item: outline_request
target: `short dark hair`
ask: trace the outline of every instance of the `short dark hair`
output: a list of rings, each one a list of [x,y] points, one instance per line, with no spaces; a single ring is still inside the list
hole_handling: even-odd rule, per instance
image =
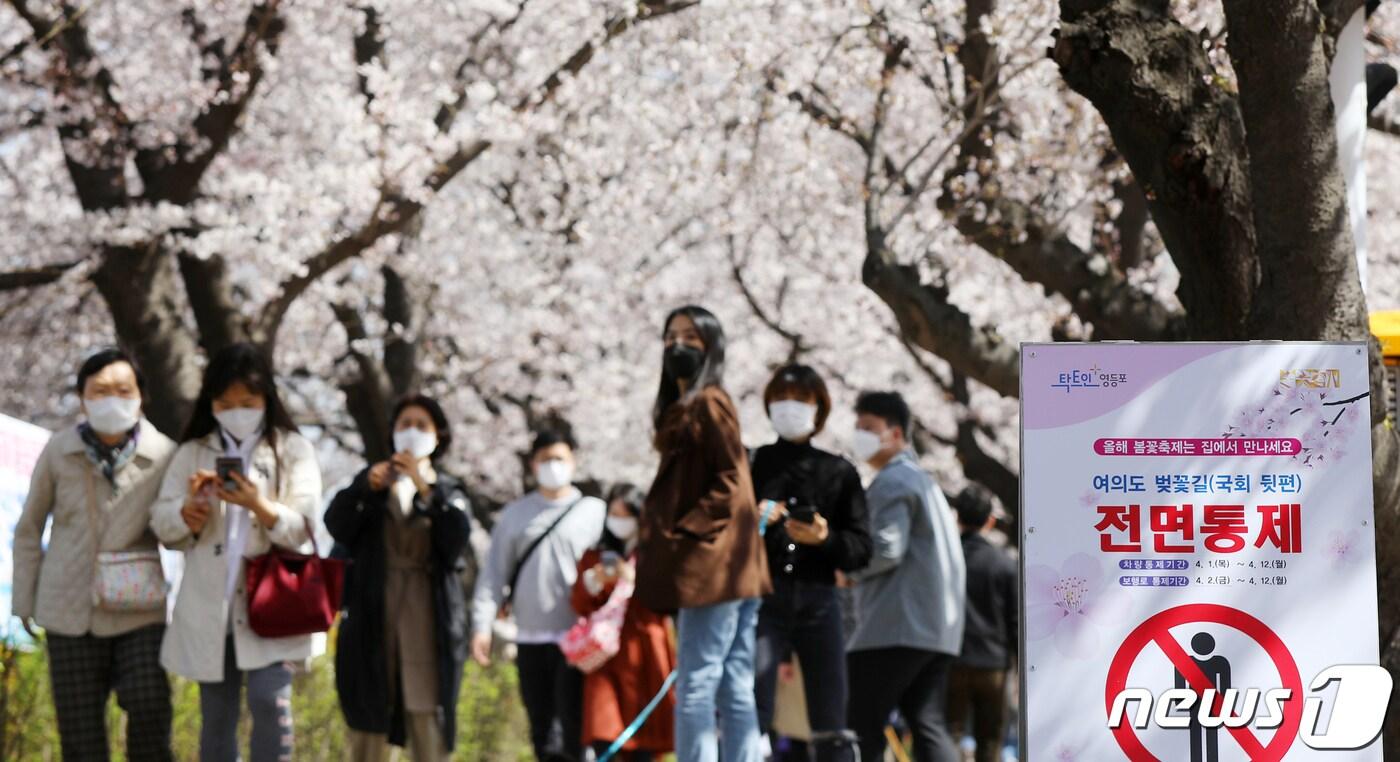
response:
[[[814,398],[817,409],[813,434],[821,432],[830,413],[832,403],[829,392],[821,376],[811,366],[800,364],[790,364],[778,369],[764,390],[763,397],[765,409],[780,395],[794,392],[801,396]]]
[[[975,484],[969,484],[952,499],[952,506],[956,511],[959,523],[968,528],[975,529],[983,527],[993,512],[993,503],[991,494],[983,488]]]
[[[146,382],[145,377],[138,364],[130,354],[118,347],[106,347],[88,356],[81,365],[77,373],[76,384],[76,391],[79,397],[82,397],[87,380],[108,366],[121,362],[127,363],[133,370],[139,391],[144,400],[146,392]]]
[[[566,430],[551,428],[536,431],[528,454],[531,459],[540,451],[558,444],[563,444],[568,446],[570,450],[576,451],[578,447],[572,433]]]
[[[629,482],[620,482],[613,485],[607,493],[606,502],[609,506],[613,501],[622,501],[634,516],[640,515],[646,496],[646,492],[636,485]]]
[[[394,453],[393,434],[398,417],[407,407],[419,407],[427,411],[434,424],[436,431],[437,445],[429,457],[433,461],[448,451],[452,442],[452,436],[450,424],[441,406],[436,400],[421,393],[408,393],[399,398],[394,405],[389,419],[390,439],[389,451]]]
[[[860,394],[856,402],[855,411],[858,415],[863,414],[872,415],[882,419],[890,426],[898,426],[906,439],[910,437],[910,428],[911,414],[909,406],[898,392],[888,391],[867,391]]]

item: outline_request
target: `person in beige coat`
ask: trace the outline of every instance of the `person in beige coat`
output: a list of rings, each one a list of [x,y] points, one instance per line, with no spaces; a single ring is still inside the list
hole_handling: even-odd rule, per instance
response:
[[[56,717],[64,760],[107,760],[109,752],[104,713],[112,692],[128,715],[127,758],[134,761],[170,760],[171,706],[169,682],[156,657],[165,627],[165,587],[158,560],[156,538],[148,528],[151,505],[174,444],[141,416],[144,381],[132,359],[118,349],[106,349],[88,358],[79,369],[77,387],[86,421],[56,432],[44,448],[32,474],[30,490],[14,534],[13,612],[33,635],[35,623],[45,630]],[[144,565],[145,596],[141,600],[99,597],[96,583],[100,556],[115,571],[117,552]],[[44,528],[53,519],[48,547],[42,545]]]
[[[275,545],[290,550],[302,549],[321,499],[321,477],[312,445],[296,432],[275,388],[270,365],[257,347],[235,343],[212,357],[189,425],[167,471],[153,510],[151,525],[162,542],[185,553],[185,570],[160,660],[167,670],[200,683],[201,762],[234,762],[239,759],[237,740],[241,688],[247,683],[247,702],[252,719],[251,762],[292,759],[291,683],[293,664],[312,657],[312,636],[263,638],[249,628],[245,585],[246,559],[266,553]],[[216,472],[217,458],[240,458],[242,466],[224,482]]]

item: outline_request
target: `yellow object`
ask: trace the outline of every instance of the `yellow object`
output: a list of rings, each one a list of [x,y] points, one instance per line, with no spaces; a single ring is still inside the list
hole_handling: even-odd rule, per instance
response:
[[[1400,364],[1400,310],[1372,312],[1370,316],[1370,330],[1380,340],[1386,364]]]
[[[1370,314],[1370,330],[1380,340],[1388,385],[1387,425],[1400,416],[1400,311],[1377,311]]]
[[[888,747],[896,758],[897,762],[911,762],[908,754],[893,727],[886,726],[884,730]]]

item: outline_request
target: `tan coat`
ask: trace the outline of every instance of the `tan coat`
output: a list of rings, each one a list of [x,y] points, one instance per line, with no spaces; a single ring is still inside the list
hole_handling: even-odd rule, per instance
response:
[[[737,413],[728,395],[718,386],[703,389],[687,402],[676,402],[665,412],[656,437],[662,458],[642,512],[635,598],[657,613],[672,613],[680,608],[701,607],[733,600],[759,597],[772,591],[764,545],[758,533],[758,515],[746,451],[742,443]]]
[[[215,471],[215,460],[224,454],[219,432],[181,444],[171,461],[152,512],[151,527],[166,546],[185,552],[185,567],[172,618],[162,646],[161,663],[168,671],[199,682],[218,682],[224,678],[224,657],[230,607],[225,600],[228,566],[225,554],[227,505],[219,501],[198,538],[193,536],[180,514],[188,493],[188,480],[198,470]],[[245,559],[266,553],[273,544],[292,550],[309,549],[304,517],[314,520],[321,498],[321,477],[313,446],[299,434],[283,432],[279,438],[280,483],[271,487],[278,472],[271,447],[264,441],[254,449],[249,477],[267,495],[279,517],[275,525],[268,529],[255,519],[243,553]],[[233,604],[233,631],[238,668],[246,671],[285,661],[304,661],[312,656],[312,637],[261,638],[248,627],[244,578],[247,563],[240,563]]]
[[[93,590],[97,552],[155,550],[158,542],[148,527],[151,507],[174,444],[143,418],[134,455],[115,474],[115,490],[89,457],[75,425],[56,432],[45,446],[32,474],[29,493],[14,533],[13,615],[32,618],[47,630],[60,635],[113,636],[165,621],[165,608],[146,612],[110,612],[93,607]],[[87,489],[90,478],[104,530],[97,546]],[[43,531],[51,516],[53,524],[47,551],[41,546]]]

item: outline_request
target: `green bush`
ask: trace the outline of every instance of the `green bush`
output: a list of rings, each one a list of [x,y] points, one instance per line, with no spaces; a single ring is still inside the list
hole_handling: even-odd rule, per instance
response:
[[[467,668],[459,701],[457,750],[453,758],[475,762],[513,762],[531,759],[526,720],[518,699],[516,674],[513,665],[497,665],[485,670],[471,663]],[[0,761],[60,760],[60,748],[49,688],[47,664],[43,651],[22,651],[0,642]],[[347,754],[346,731],[334,687],[333,659],[328,655],[314,660],[309,670],[296,676],[293,691],[296,760],[342,760]],[[172,677],[172,699],[174,703],[173,750],[177,760],[197,760],[200,722],[198,688],[192,681]],[[109,725],[114,760],[124,760],[124,717],[113,700],[109,705]],[[249,725],[246,712],[241,730],[245,750]]]

